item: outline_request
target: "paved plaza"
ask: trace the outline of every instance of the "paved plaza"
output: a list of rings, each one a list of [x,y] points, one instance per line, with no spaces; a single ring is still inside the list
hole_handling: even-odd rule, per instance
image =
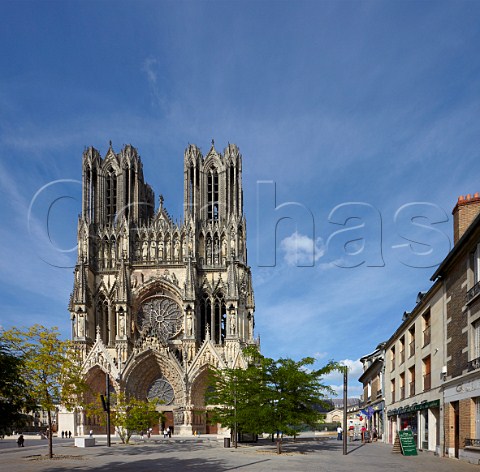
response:
[[[0,462],[2,471],[13,472],[47,472],[74,470],[85,471],[89,470],[150,472],[155,471],[182,471],[186,470],[202,472],[225,471],[280,471],[301,472],[305,471],[346,472],[381,472],[385,470],[394,470],[398,472],[420,471],[425,472],[467,472],[480,471],[479,466],[468,464],[457,460],[437,457],[430,453],[421,453],[417,456],[407,457],[392,453],[392,447],[379,443],[363,444],[356,442],[348,445],[348,455],[343,456],[341,442],[331,438],[300,437],[295,443],[289,439],[284,443],[284,453],[279,456],[275,454],[275,445],[264,439],[255,444],[241,445],[236,449],[223,447],[223,443],[212,436],[205,436],[198,438],[153,438],[144,442],[138,441],[131,445],[122,445],[116,442],[109,449],[105,444],[105,438],[97,438],[98,445],[92,448],[75,448],[72,440],[55,439],[54,452],[58,457],[54,460],[46,460],[41,456],[47,453],[47,442],[27,438],[25,448],[18,448],[13,438],[0,441]]]

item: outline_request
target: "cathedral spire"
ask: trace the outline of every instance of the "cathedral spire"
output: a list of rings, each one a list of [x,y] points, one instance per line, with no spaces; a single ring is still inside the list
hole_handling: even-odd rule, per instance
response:
[[[238,280],[237,269],[232,257],[230,257],[230,261],[228,263],[227,274],[228,298],[238,298]]]
[[[127,273],[125,263],[122,257],[119,271],[117,275],[117,301],[122,302],[127,302],[128,296],[128,288]]]
[[[77,270],[76,277],[77,278],[75,286],[74,295],[74,304],[87,304],[87,280],[85,270],[85,265],[83,260],[82,260]]]
[[[185,284],[185,298],[190,300],[194,300],[195,298],[195,284],[194,280],[195,280],[193,271],[192,264],[191,256],[188,256],[186,271]]]

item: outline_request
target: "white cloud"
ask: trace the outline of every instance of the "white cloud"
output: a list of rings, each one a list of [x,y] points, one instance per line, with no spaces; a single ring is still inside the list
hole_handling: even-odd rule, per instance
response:
[[[348,379],[347,383],[348,391],[348,396],[352,396],[359,397],[363,392],[363,387],[358,381],[358,379],[363,372],[363,364],[358,360],[345,359],[338,362],[348,367]],[[334,389],[339,396],[343,395],[343,374],[338,372],[333,372],[324,377],[324,383]]]
[[[292,235],[283,239],[280,244],[280,248],[284,253],[284,259],[288,265],[294,266],[313,265],[314,262],[320,259],[325,252],[325,249],[322,238],[318,237],[315,241],[311,238],[305,235],[303,235],[295,231]]]

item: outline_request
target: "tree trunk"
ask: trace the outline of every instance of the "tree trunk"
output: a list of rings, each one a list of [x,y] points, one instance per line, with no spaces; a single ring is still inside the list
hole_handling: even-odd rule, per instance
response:
[[[53,438],[52,421],[50,408],[48,408],[47,412],[48,420],[48,424],[49,432],[48,436],[49,446],[49,450],[48,454],[50,459],[54,458],[53,457]]]

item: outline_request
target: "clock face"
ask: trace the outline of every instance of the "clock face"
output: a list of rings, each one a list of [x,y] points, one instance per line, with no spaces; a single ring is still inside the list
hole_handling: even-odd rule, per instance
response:
[[[169,382],[163,377],[153,382],[149,388],[147,395],[149,401],[155,400],[159,400],[163,402],[163,404],[169,405],[174,399],[174,392],[173,388]]]
[[[164,297],[158,297],[150,299],[143,303],[139,310],[137,318],[139,330],[142,334],[147,333],[155,335],[160,341],[165,342],[174,337],[181,331],[183,323],[183,316],[180,306],[172,299]]]

